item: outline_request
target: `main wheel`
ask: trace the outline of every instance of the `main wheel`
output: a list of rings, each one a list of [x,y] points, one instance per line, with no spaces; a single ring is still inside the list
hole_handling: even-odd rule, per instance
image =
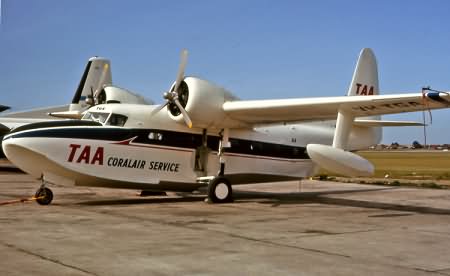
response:
[[[217,177],[210,181],[210,182],[208,186],[208,199],[213,203],[224,203],[231,202],[233,201],[232,194],[232,188],[230,183],[226,178],[222,177]]]
[[[41,205],[46,205],[50,204],[53,198],[53,194],[51,190],[49,188],[43,187],[45,188],[39,188],[36,192],[35,197],[37,202]]]

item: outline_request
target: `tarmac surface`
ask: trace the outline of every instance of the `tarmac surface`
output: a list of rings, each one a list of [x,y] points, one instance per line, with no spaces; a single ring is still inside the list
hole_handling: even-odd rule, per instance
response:
[[[34,202],[0,205],[0,275],[275,275],[450,275],[450,190],[443,190],[363,185],[305,180],[301,182],[287,182],[235,187],[235,203],[218,205],[205,204],[203,195],[184,195],[170,194],[166,197],[138,197],[136,191],[99,189],[52,187],[55,197],[51,206],[41,206]],[[0,171],[0,203],[31,196],[40,183],[10,167]]]

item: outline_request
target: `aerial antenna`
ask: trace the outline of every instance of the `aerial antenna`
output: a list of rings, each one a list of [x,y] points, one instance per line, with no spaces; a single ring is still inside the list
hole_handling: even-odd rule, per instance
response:
[[[426,91],[432,92],[441,93],[448,95],[450,94],[447,92],[433,89],[429,86],[422,88],[422,97],[424,104],[426,107],[428,111],[430,120],[430,126],[432,123],[432,115],[431,110],[429,107],[426,95]],[[424,141],[424,146],[426,149],[427,145],[427,136],[426,129],[427,125],[425,123],[425,108],[422,112],[423,125]]]
[[[427,137],[426,128],[427,126],[425,122],[425,110],[422,110],[423,127],[424,143],[424,148],[427,148]]]
[[[432,116],[431,111],[428,106],[428,101],[426,100],[426,96],[425,91],[430,91],[431,89],[431,87],[429,86],[427,87],[423,87],[422,90],[422,95],[423,105],[427,107],[430,117],[430,125],[432,122]],[[423,128],[424,144],[424,148],[427,148],[427,134],[426,129],[427,125],[426,124],[426,120],[425,109],[423,109],[422,112]]]

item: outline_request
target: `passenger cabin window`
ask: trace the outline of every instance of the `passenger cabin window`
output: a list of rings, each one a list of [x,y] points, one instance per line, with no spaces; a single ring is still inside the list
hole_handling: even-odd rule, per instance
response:
[[[156,140],[160,141],[164,138],[163,137],[162,133],[156,132],[150,132],[148,136],[149,140]]]
[[[108,120],[106,124],[106,125],[117,126],[124,126],[127,120],[127,116],[122,115],[113,113]]]

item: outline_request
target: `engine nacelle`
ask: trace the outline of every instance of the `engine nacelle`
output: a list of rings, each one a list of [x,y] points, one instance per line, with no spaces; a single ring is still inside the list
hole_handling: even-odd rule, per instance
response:
[[[108,85],[103,88],[98,94],[94,95],[96,104],[123,103],[130,104],[152,104],[154,102],[148,101],[141,96],[131,92],[125,89],[116,86]]]
[[[242,123],[228,118],[223,110],[223,104],[227,101],[237,100],[237,98],[228,91],[223,88],[216,86],[209,82],[195,77],[186,77],[180,85],[178,92],[179,100],[181,104],[185,109],[192,121],[194,127],[203,128],[222,128],[242,126]],[[177,122],[183,124],[185,123],[182,116],[181,112],[175,104],[172,103],[168,105],[168,112],[170,117]],[[175,88],[172,84],[171,91]]]

